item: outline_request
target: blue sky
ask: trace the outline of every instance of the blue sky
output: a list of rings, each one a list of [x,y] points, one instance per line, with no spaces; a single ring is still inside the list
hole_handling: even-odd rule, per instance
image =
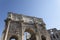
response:
[[[40,18],[44,18],[43,19],[46,24],[46,29],[48,29],[55,28],[60,29],[60,0],[0,0],[0,37],[2,34],[2,32],[4,28],[4,20],[7,16],[8,12],[12,12],[20,14],[23,14],[31,16],[35,16]]]

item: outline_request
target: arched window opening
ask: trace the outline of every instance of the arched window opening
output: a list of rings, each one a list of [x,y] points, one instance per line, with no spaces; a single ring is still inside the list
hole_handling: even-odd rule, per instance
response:
[[[46,37],[42,35],[42,37],[41,35],[42,40],[46,40]]]
[[[55,36],[53,35],[54,40],[55,38]]]
[[[51,31],[51,34],[53,34],[55,33]]]
[[[56,33],[56,37],[59,38],[59,37]]]
[[[17,40],[19,39],[15,36],[13,36],[9,39],[12,40]]]

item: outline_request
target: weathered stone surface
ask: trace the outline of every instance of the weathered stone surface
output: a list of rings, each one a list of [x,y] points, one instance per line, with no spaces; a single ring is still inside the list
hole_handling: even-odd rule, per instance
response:
[[[58,30],[55,28],[51,29],[48,30],[48,31],[50,35],[51,39],[52,40],[60,40],[60,30]]]
[[[8,14],[7,20],[6,18],[5,22],[6,20],[5,25],[6,23],[5,28],[3,32],[3,40],[12,40],[10,39],[15,38],[17,40],[23,40],[24,38],[24,32],[29,32],[31,34],[31,38],[26,40],[51,40],[50,37],[50,36],[45,27],[45,24],[42,18],[33,17],[20,14],[17,14],[10,12]]]

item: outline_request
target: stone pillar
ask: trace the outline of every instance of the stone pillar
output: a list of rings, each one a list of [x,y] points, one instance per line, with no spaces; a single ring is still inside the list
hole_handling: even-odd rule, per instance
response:
[[[6,31],[6,35],[4,40],[7,40],[8,36],[8,34],[10,23],[12,21],[8,21],[8,26]]]

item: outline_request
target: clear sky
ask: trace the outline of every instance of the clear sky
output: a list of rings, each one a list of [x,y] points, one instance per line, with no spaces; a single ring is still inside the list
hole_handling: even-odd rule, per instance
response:
[[[4,28],[4,20],[7,16],[7,13],[10,12],[18,13],[19,15],[19,13],[22,14],[28,15],[31,16],[35,16],[40,18],[44,18],[43,19],[46,24],[46,28],[48,29],[55,28],[60,29],[60,0],[0,0],[0,37],[2,34],[2,32]]]

